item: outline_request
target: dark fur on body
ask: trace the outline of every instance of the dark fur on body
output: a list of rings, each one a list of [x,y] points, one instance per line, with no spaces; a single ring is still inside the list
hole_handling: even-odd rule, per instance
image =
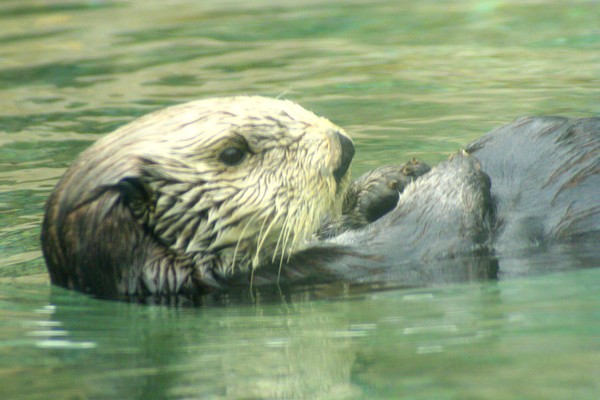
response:
[[[356,284],[408,286],[477,280],[600,266],[600,142],[600,118],[572,119],[557,117],[533,117],[521,119],[491,132],[469,145],[465,151],[440,164],[406,188],[395,209],[363,229],[347,232],[294,257],[284,271],[290,282],[301,280],[312,282],[326,279]],[[262,270],[268,276],[269,267]]]
[[[351,229],[329,238],[317,240],[290,254],[288,259],[275,258],[249,269],[241,269],[229,275],[206,273],[194,258],[184,257],[153,233],[150,221],[156,188],[146,181],[130,180],[114,165],[113,149],[99,147],[107,154],[94,154],[95,159],[105,163],[106,174],[119,170],[121,175],[107,178],[101,186],[86,178],[85,169],[98,168],[82,158],[73,165],[78,174],[65,176],[48,202],[42,235],[43,249],[53,283],[107,298],[155,295],[168,296],[175,295],[192,296],[253,285],[297,285],[334,282],[399,286],[497,278],[500,274],[511,275],[538,271],[548,255],[551,261],[559,260],[558,266],[547,265],[546,270],[600,264],[597,247],[600,230],[600,119],[525,118],[491,132],[417,179],[408,182],[395,207],[380,218],[359,229]],[[369,202],[381,201],[389,209],[384,196],[366,197]],[[180,193],[172,188],[172,201],[186,194],[183,186]],[[150,165],[146,167],[157,180],[162,173]],[[140,279],[152,270],[152,281]],[[70,179],[83,180],[71,184]]]

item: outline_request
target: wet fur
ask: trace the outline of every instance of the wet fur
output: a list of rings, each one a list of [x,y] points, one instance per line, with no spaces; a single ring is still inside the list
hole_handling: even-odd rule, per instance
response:
[[[297,247],[286,244],[300,220],[278,223],[273,231],[277,239],[265,248],[267,255],[229,242],[229,258],[221,270],[214,229],[203,245],[208,251],[190,258],[184,250],[191,244],[180,240],[183,230],[197,228],[207,217],[208,209],[200,207],[194,215],[203,220],[192,225],[179,223],[189,214],[175,214],[171,220],[157,221],[156,208],[180,201],[189,209],[202,202],[201,196],[189,196],[194,177],[180,155],[165,158],[158,155],[136,159],[117,157],[121,149],[105,139],[75,162],[48,201],[42,235],[42,243],[52,282],[59,285],[109,298],[155,294],[193,296],[229,288],[269,285],[289,286],[333,282],[356,284],[404,286],[495,278],[534,271],[577,267],[600,263],[596,248],[600,234],[600,118],[574,119],[549,117],[521,119],[487,134],[416,180],[407,183],[396,207],[381,218],[363,227]],[[150,132],[159,120],[186,124],[176,114],[177,108],[139,119],[128,128],[133,136]],[[330,191],[322,198],[333,200],[331,189],[310,187],[312,197],[289,205],[293,212],[308,213],[320,204],[317,195],[321,190]],[[304,229],[314,229],[325,208],[335,214],[335,205],[328,205],[308,218]],[[294,157],[307,157],[318,150],[301,147]],[[161,139],[155,139],[147,145],[162,147]],[[178,148],[189,146],[190,135]],[[227,213],[212,221],[215,227]],[[232,268],[240,260],[244,268]],[[251,217],[244,222],[252,226]]]
[[[341,213],[341,203],[348,181],[347,169],[353,152],[350,139],[345,139],[350,158],[342,152],[340,137],[346,137],[340,128],[290,102],[256,97],[239,97],[199,101],[168,108],[141,118],[102,138],[76,160],[59,182],[48,200],[42,230],[42,246],[52,282],[61,286],[105,297],[187,294],[213,291],[226,285],[229,278],[237,274],[248,274],[262,264],[274,261],[280,263],[311,238],[326,215],[335,215]],[[227,165],[220,158],[222,151],[232,147],[243,150],[244,156],[239,164]]]
[[[394,286],[409,286],[504,278],[511,276],[545,273],[600,265],[598,246],[600,242],[600,118],[572,119],[557,117],[534,117],[521,119],[491,132],[469,145],[464,152],[455,155],[406,187],[396,208],[380,219],[365,227],[316,244],[312,249],[296,254],[285,269],[288,285],[298,281],[309,285],[324,281],[344,282],[357,286],[366,284],[377,287]],[[266,276],[265,281],[273,278],[267,266],[259,271]]]

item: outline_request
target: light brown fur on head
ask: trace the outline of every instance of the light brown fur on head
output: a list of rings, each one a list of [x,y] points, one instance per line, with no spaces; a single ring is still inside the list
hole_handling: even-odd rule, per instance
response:
[[[343,193],[348,182],[348,173],[337,183],[334,175],[343,154],[337,135],[346,136],[342,129],[291,102],[258,97],[234,97],[202,100],[167,108],[140,118],[101,139],[82,154],[66,173],[48,202],[43,232],[44,251],[54,283],[81,290],[95,292],[95,282],[89,282],[90,268],[106,268],[113,271],[118,291],[130,294],[143,290],[151,293],[176,292],[186,286],[212,282],[275,260],[283,260],[313,236],[324,216],[340,214]],[[113,262],[119,265],[103,265],[85,258],[100,254],[104,264]],[[102,255],[103,251],[112,252],[141,252],[145,254]],[[126,225],[120,238],[118,227],[113,225]],[[129,246],[121,246],[113,241],[126,241]]]

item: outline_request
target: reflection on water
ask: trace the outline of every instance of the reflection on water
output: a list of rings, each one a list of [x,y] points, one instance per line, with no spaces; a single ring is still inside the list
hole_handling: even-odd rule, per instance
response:
[[[345,127],[355,139],[357,150],[353,173],[416,156],[433,164],[493,127],[524,114],[598,115],[600,76],[600,7],[589,1],[353,1],[325,3],[315,0],[241,3],[237,1],[82,0],[66,1],[5,0],[0,3],[0,378],[1,398],[21,399],[72,398],[498,398],[594,398],[600,390],[596,377],[600,374],[598,285],[600,274],[596,269],[484,284],[345,295],[343,291],[320,301],[301,294],[254,303],[239,301],[197,309],[180,309],[102,302],[59,290],[50,291],[38,246],[39,226],[44,200],[68,164],[94,139],[135,117],[162,106],[208,96],[250,94],[288,97]],[[560,262],[550,253],[530,268],[553,270]],[[507,273],[516,276],[523,265],[516,262]]]
[[[30,399],[41,393],[57,398],[66,393],[79,398],[274,398],[396,398],[407,393],[416,398],[587,398],[600,389],[597,379],[599,369],[597,337],[600,327],[589,322],[598,320],[600,305],[597,269],[501,283],[373,293],[327,301],[296,298],[250,306],[177,309],[99,301],[59,289],[49,298],[26,295],[19,299],[22,288],[14,287],[0,302],[1,310],[9,303],[12,313],[4,312],[0,349],[2,365],[19,365],[18,369],[3,369],[8,391]]]

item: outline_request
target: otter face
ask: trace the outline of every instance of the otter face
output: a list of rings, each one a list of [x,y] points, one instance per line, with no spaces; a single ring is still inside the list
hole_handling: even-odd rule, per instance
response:
[[[199,101],[168,108],[135,121],[98,142],[95,146],[114,148],[113,158],[126,158],[133,161],[133,170],[127,171],[117,185],[124,201],[135,217],[162,244],[168,247],[176,256],[190,258],[195,265],[208,268],[220,278],[276,260],[282,261],[313,236],[324,216],[335,217],[341,213],[342,196],[349,182],[348,171],[354,151],[351,140],[342,129],[291,102],[257,97],[235,97]],[[120,163],[116,161],[108,169]]]

